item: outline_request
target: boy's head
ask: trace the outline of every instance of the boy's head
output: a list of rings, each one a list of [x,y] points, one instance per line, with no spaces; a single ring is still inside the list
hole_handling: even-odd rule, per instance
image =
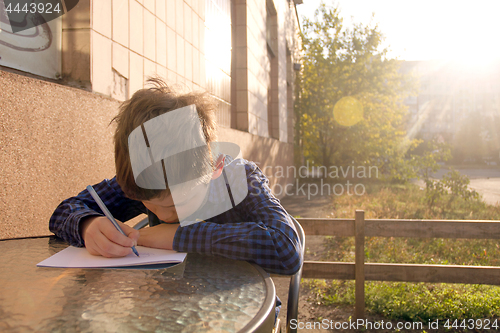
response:
[[[216,140],[215,103],[206,93],[196,93],[180,94],[175,92],[159,79],[151,79],[147,81],[152,84],[151,88],[139,90],[128,100],[121,105],[119,114],[112,120],[116,121],[117,126],[114,138],[115,146],[115,158],[117,181],[127,197],[137,200],[146,201],[165,198],[170,194],[170,187],[177,184],[169,184],[172,180],[179,179],[191,180],[200,176],[200,174],[212,170],[212,161],[209,144]],[[143,132],[147,147],[161,147],[166,152],[180,152],[168,159],[163,159],[168,153],[156,164],[163,172],[149,172],[147,168],[143,173],[149,182],[158,182],[164,184],[163,188],[152,186],[141,186],[134,172],[134,166],[131,161],[131,152],[133,160],[136,147],[129,147],[131,134],[142,136]],[[180,116],[193,117],[193,113],[197,121],[176,121]],[[157,127],[155,131],[151,130],[151,124]],[[198,148],[200,142],[207,144]],[[158,121],[169,122],[157,125]],[[192,147],[198,147],[197,149],[188,149]],[[182,146],[188,147],[187,151]],[[165,115],[172,111],[176,112]]]

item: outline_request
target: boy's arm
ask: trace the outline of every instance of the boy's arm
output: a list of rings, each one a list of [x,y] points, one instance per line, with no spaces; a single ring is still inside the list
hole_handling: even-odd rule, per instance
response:
[[[50,231],[71,245],[81,247],[85,245],[81,234],[83,223],[92,217],[105,216],[86,189],[76,196],[65,200],[59,204],[50,219],[49,224]],[[96,191],[115,218],[120,221],[126,221],[142,213],[146,212],[144,205],[139,201],[132,200],[125,197],[115,178],[110,180],[106,179],[100,183],[93,186]]]
[[[246,222],[233,223],[233,220],[222,224],[210,222],[202,222],[178,228],[173,243],[174,250],[185,252],[194,252],[218,255],[234,259],[251,261],[258,264],[269,272],[283,274],[294,274],[301,266],[301,247],[297,233],[288,214],[272,194],[269,188],[267,179],[253,163],[246,164],[249,195],[235,208],[239,216],[244,216]]]

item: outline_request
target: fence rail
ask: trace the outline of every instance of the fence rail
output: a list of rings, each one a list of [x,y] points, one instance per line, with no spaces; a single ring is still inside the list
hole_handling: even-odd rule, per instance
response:
[[[500,267],[484,266],[436,265],[403,264],[365,263],[364,237],[392,237],[472,239],[500,239],[500,221],[490,221],[468,220],[464,221],[450,220],[364,219],[364,211],[356,211],[354,219],[321,219],[301,218],[297,219],[302,226],[306,235],[319,235],[330,236],[355,237],[355,263],[304,261],[302,278],[319,278],[355,280],[355,318],[364,319],[365,306],[364,287],[365,280],[373,281],[452,283],[500,285]]]

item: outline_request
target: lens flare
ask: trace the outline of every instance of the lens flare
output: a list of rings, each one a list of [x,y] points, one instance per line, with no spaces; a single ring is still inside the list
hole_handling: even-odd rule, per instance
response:
[[[334,117],[338,124],[348,127],[352,126],[356,124],[364,119],[363,114],[363,107],[362,103],[355,98],[351,96],[347,96],[340,99],[336,104],[333,111]]]

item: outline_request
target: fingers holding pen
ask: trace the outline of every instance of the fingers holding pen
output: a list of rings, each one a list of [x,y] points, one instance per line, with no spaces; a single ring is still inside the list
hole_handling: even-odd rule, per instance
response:
[[[120,245],[124,247],[131,247],[137,245],[137,240],[139,236],[139,232],[136,230],[117,220],[117,222],[126,235],[124,235],[116,229],[116,227],[106,218],[104,218],[104,221],[102,221],[101,231],[106,237],[108,239],[114,243]],[[130,231],[131,228],[134,231]]]
[[[82,236],[85,242],[85,246],[90,254],[95,255],[100,255],[106,257],[122,257],[132,253],[131,247],[137,243],[138,231],[134,232],[127,229],[126,233],[132,237],[128,237],[120,233],[106,217],[93,217],[83,222],[82,231]],[[129,226],[117,221],[119,223],[123,226],[124,231]]]
[[[96,249],[101,247],[100,255],[107,256],[116,256],[116,252],[120,252],[119,256],[123,256],[121,249],[116,246],[121,246],[130,250],[127,254],[131,251],[135,253],[138,257],[139,255],[134,246],[137,241],[138,235],[127,227],[127,232],[123,231],[124,224],[118,221],[116,221],[112,214],[108,209],[95,190],[91,185],[87,185],[87,190],[107,218],[101,217],[94,218],[90,224],[91,229],[96,232],[95,237],[96,240],[100,240],[100,242],[96,242]],[[133,235],[134,239],[128,237],[128,235]],[[100,234],[104,235],[104,238],[99,237]],[[108,219],[112,224],[107,223]],[[96,228],[92,228],[93,224]]]

